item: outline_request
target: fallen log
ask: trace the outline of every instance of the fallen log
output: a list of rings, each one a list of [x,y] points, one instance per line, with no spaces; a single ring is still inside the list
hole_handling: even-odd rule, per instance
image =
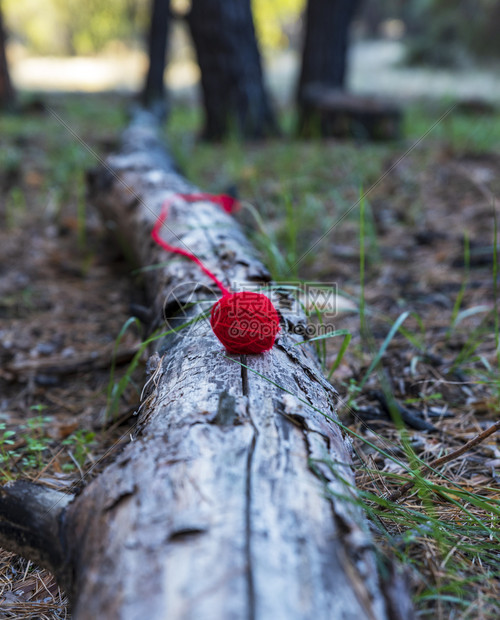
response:
[[[226,353],[202,317],[215,296],[212,284],[193,263],[178,257],[168,257],[149,237],[166,196],[197,191],[174,170],[171,160],[161,148],[154,118],[143,112],[126,131],[121,151],[90,177],[91,197],[107,224],[139,266],[159,266],[144,272],[144,282],[158,327],[165,320],[174,327],[190,321],[192,325],[159,339],[132,439],[112,463],[75,496],[25,482],[10,483],[0,490],[0,545],[34,559],[51,570],[71,597],[74,619],[220,620],[403,619],[413,617],[404,583],[396,574],[385,583],[378,573],[373,543],[355,491],[349,441],[336,423],[337,392],[322,376],[312,348],[295,345],[303,339],[304,317],[275,300],[282,313],[282,330],[271,352],[243,357]],[[269,276],[233,218],[208,201],[185,205],[180,200],[171,210],[164,235],[169,242],[189,246],[220,279],[233,287],[269,283]]]

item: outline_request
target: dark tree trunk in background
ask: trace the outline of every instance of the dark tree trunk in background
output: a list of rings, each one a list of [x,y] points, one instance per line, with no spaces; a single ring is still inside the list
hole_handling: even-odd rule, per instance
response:
[[[393,103],[370,97],[362,97],[347,93],[344,88],[345,84],[349,30],[356,11],[360,4],[360,0],[308,0],[305,18],[304,38],[301,69],[297,89],[298,120],[297,133],[302,137],[333,136],[337,137],[376,140],[392,140],[400,137],[401,125],[401,112]]]
[[[376,38],[379,34],[380,25],[383,19],[387,17],[384,8],[378,0],[369,0],[365,2],[364,1],[359,17],[363,25],[364,35],[370,38]]]
[[[0,108],[12,105],[14,100],[14,91],[11,82],[8,67],[6,56],[6,38],[3,23],[1,1],[0,4]]]
[[[213,140],[222,138],[231,130],[245,138],[260,138],[276,133],[276,121],[263,82],[261,60],[256,40],[250,5],[250,0],[193,0],[188,19],[201,71],[201,79],[206,117],[204,131],[204,138]]]
[[[149,61],[149,66],[145,86],[142,95],[142,100],[145,106],[163,114],[165,111],[165,101],[164,72],[166,64],[166,55],[168,32],[170,17],[170,0],[152,0],[151,19],[148,43]]]
[[[299,80],[297,97],[300,108],[308,88],[313,87],[343,88],[345,83],[346,67],[346,58],[349,28],[360,0],[308,0],[307,7],[301,70]]]

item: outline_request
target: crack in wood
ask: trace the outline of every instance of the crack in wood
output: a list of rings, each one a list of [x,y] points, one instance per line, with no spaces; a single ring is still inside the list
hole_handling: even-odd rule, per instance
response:
[[[252,473],[253,459],[259,432],[252,417],[250,409],[248,373],[247,364],[247,355],[240,355],[241,369],[242,395],[246,398],[246,410],[247,416],[253,429],[253,435],[249,446],[247,460],[246,485],[245,494],[246,498],[245,505],[245,544],[246,566],[247,596],[248,598],[247,620],[255,620],[256,614],[255,589],[252,556]]]
[[[252,467],[258,432],[254,425],[254,433],[249,448],[247,462],[246,495],[245,533],[245,551],[247,564],[246,568],[248,607],[248,612],[247,616],[248,620],[255,620],[256,615],[255,594],[255,588],[252,558],[252,546],[251,542],[252,532],[251,518],[252,496]]]
[[[225,389],[220,394],[217,412],[214,418],[209,422],[215,424],[221,427],[233,426],[239,422],[239,416],[236,404],[236,398]]]
[[[248,397],[249,395],[248,373],[247,364],[247,355],[240,355],[241,370],[242,392],[243,396]]]
[[[207,528],[199,527],[184,527],[176,530],[171,533],[168,538],[168,542],[183,542],[187,539],[195,538],[207,532]]]
[[[115,499],[110,505],[105,507],[105,512],[109,512],[121,506],[132,498],[136,492],[135,485],[132,490],[124,492]]]

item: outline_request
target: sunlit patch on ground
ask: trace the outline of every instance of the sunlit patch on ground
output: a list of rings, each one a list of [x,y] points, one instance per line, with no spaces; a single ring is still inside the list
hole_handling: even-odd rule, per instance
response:
[[[467,71],[442,70],[427,68],[409,68],[402,65],[404,48],[399,41],[384,41],[360,42],[353,45],[350,53],[348,81],[350,90],[361,93],[382,94],[387,96],[444,98],[449,97],[467,98],[471,96],[492,101],[500,100],[500,74],[494,67]],[[147,58],[143,52],[123,48],[120,52],[92,57],[28,57],[13,47],[10,57],[13,81],[18,88],[31,91],[61,91],[72,90],[90,92],[109,90],[136,92],[141,89],[147,68]],[[265,72],[268,84],[275,98],[281,103],[290,102],[293,96],[298,69],[298,59],[296,51],[278,52],[265,60]],[[193,91],[200,79],[199,68],[193,60],[182,58],[171,62],[165,76],[168,87],[174,91]]]
[[[91,57],[25,57],[14,54],[11,64],[12,79],[17,88],[21,90],[46,92],[65,91],[98,92],[105,90],[112,90],[130,92],[138,92],[143,84],[147,68],[147,59],[144,53],[137,51],[125,51],[118,55],[107,55]],[[166,81],[170,88],[179,89],[191,88],[199,82],[199,70],[196,64],[188,60],[173,62],[165,73]]]

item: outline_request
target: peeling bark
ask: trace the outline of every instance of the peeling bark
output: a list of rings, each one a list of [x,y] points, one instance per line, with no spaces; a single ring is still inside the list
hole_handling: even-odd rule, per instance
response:
[[[193,327],[165,337],[157,348],[156,368],[144,394],[133,439],[111,464],[66,505],[60,500],[49,512],[53,521],[43,529],[50,533],[59,552],[36,556],[53,570],[69,591],[76,620],[113,619],[294,620],[391,619],[398,599],[408,600],[405,588],[388,595],[381,586],[372,543],[363,512],[356,501],[349,444],[334,421],[337,392],[323,377],[311,347],[295,346],[301,337],[284,327],[272,351],[259,355],[240,357],[225,353],[206,321],[198,321]],[[153,118],[144,114],[125,134],[122,150],[91,178],[91,198],[140,266],[169,262],[144,274],[152,308],[160,325],[163,307],[178,314],[170,320],[185,321],[178,308],[189,299],[189,317],[199,316],[215,296],[211,282],[188,260],[167,256],[148,236],[165,198],[175,192],[196,192],[173,168],[167,155],[161,151]],[[171,211],[164,235],[173,244],[186,243],[226,284],[268,282],[269,276],[234,220],[211,203],[183,204],[181,200]],[[17,483],[3,489],[0,507],[0,544],[31,556],[37,541],[21,546],[9,533],[5,506],[16,504]],[[21,518],[28,523],[40,511],[35,501]],[[300,326],[305,318],[290,313],[286,317],[287,326]],[[33,498],[45,491],[31,484]],[[412,617],[410,610],[398,619]]]

